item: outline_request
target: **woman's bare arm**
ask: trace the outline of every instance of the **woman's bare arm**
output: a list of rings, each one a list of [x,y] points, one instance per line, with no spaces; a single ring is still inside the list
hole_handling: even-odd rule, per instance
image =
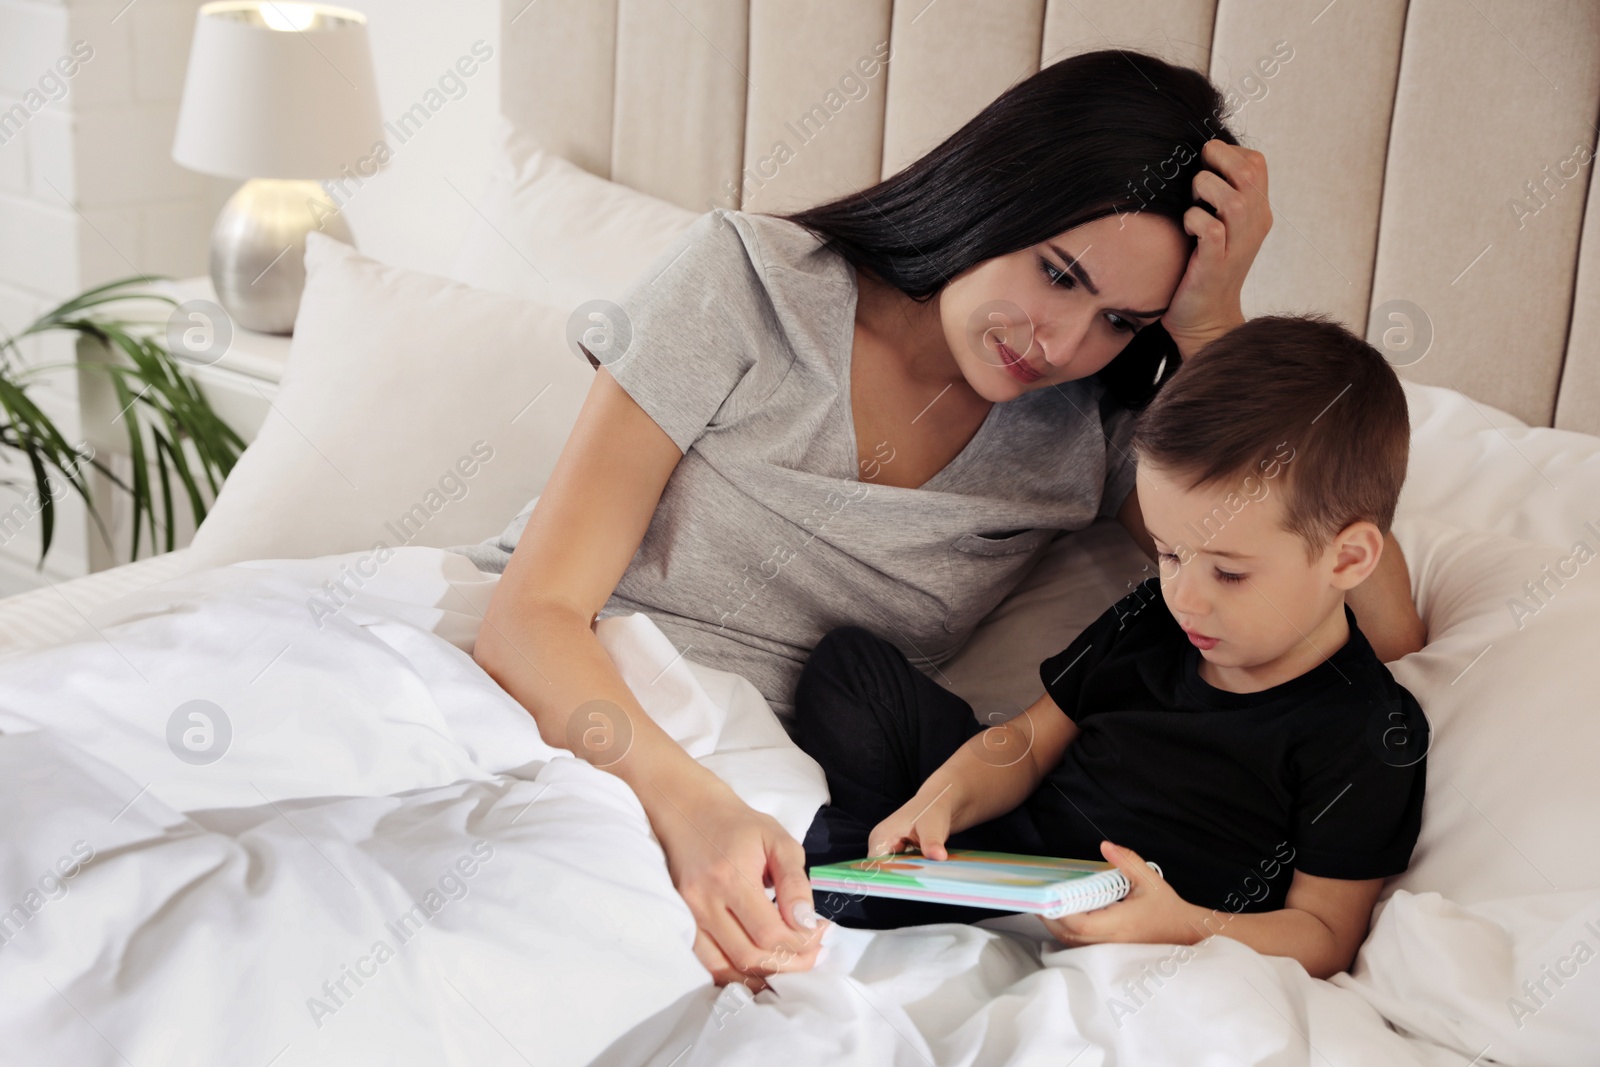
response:
[[[695,761],[643,711],[591,628],[636,552],[681,453],[671,439],[602,367],[488,607],[474,652],[475,661],[531,713],[543,739],[615,774],[634,789],[662,844],[676,885],[697,919],[696,954],[719,981],[811,966],[818,946],[817,932],[787,926],[762,889],[764,878],[776,886],[783,915],[812,902],[801,846],[772,819],[749,808],[725,784]]]
[[[1389,663],[1420,649],[1427,643],[1427,630],[1416,609],[1412,594],[1409,572],[1402,550],[1392,533],[1385,533],[1384,546],[1377,567],[1367,579],[1346,593],[1346,601],[1355,615],[1361,630],[1382,662]]]

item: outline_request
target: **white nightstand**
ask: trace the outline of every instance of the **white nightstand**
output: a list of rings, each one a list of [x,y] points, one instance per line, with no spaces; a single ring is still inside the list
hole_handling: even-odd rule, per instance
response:
[[[225,352],[212,363],[182,365],[220,417],[249,443],[265,420],[276,395],[290,349],[290,337],[256,333],[235,326]],[[126,481],[132,470],[125,429],[118,417],[120,406],[105,374],[81,370],[78,376],[82,434],[98,455]],[[89,473],[92,490],[114,539],[115,553],[89,519],[89,571],[99,571],[126,562],[132,515],[127,496],[96,470]],[[155,284],[153,288],[182,304],[196,299],[216,303],[210,278],[202,277]],[[173,486],[178,496],[175,508],[176,548],[189,544],[194,531],[191,512],[179,486]],[[141,558],[151,554],[147,531],[141,547]],[[151,304],[154,314],[171,311],[167,307]],[[80,347],[80,359],[89,358]]]

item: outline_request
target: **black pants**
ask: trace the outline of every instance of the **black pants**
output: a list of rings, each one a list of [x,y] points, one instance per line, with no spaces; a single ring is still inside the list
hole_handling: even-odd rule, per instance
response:
[[[870,829],[910,800],[925,780],[973,735],[984,729],[968,704],[916,669],[895,646],[859,627],[849,626],[829,631],[811,654],[796,688],[794,739],[825,770],[832,800],[819,811],[804,840],[808,866],[867,858]],[[822,891],[815,894],[817,913],[843,925],[876,929],[944,922],[971,922],[1008,913],[987,909]],[[1045,846],[1024,807],[949,836],[947,847],[1042,855]]]

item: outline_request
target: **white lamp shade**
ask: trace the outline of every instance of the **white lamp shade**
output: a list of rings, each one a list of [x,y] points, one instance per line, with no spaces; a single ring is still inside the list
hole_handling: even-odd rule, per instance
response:
[[[199,9],[173,149],[173,159],[189,169],[224,177],[314,179],[337,177],[341,169],[370,154],[383,136],[365,20],[359,12],[312,3],[226,0]]]

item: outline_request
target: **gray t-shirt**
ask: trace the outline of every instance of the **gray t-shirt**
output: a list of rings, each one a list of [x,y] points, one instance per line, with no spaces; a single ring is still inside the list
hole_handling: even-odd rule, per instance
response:
[[[602,362],[617,381],[685,453],[669,479],[640,547],[599,617],[643,611],[687,658],[750,678],[785,722],[792,712],[794,687],[806,656],[828,629],[854,623],[884,636],[926,671],[955,654],[978,622],[1018,583],[1057,531],[1079,529],[1118,510],[1133,484],[1130,413],[1102,400],[1103,388],[1092,378],[1033,392],[994,406],[965,449],[921,487],[911,489],[860,481],[850,395],[850,376],[857,291],[854,268],[803,227],[774,217],[716,209],[698,219],[632,286],[620,304],[632,328],[626,349]],[[484,570],[502,570],[531,512],[526,508],[496,540],[460,548]]]

